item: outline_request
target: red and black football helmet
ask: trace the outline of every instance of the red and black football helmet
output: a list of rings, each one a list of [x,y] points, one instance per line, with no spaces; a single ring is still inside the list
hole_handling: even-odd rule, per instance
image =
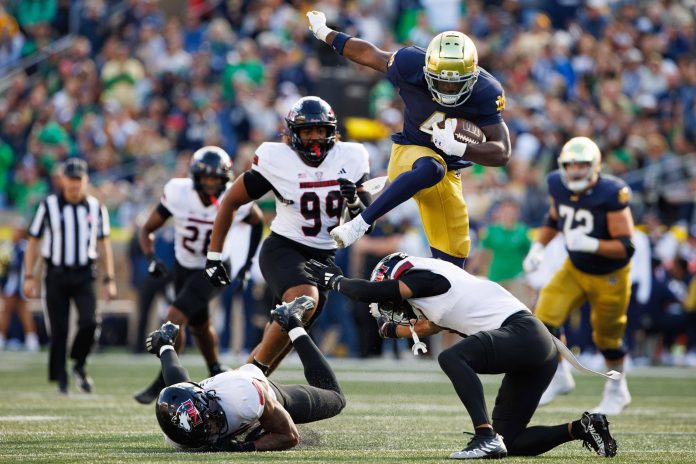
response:
[[[176,444],[189,448],[198,448],[214,444],[226,433],[228,428],[225,413],[218,403],[218,398],[213,391],[206,391],[197,384],[190,382],[181,382],[165,388],[161,391],[156,403],[156,416],[161,429],[168,438]]]
[[[408,260],[408,255],[402,252],[395,252],[381,259],[374,268],[371,274],[370,281],[377,282],[387,280],[397,279],[403,273],[414,266]],[[393,321],[399,323],[407,322],[410,318],[415,318],[415,314],[411,306],[405,299],[399,302],[383,302],[378,304],[378,309],[381,314],[389,318]]]
[[[200,180],[202,176],[218,177],[221,181],[220,186],[217,192],[213,195],[218,198],[224,192],[226,183],[230,180],[232,172],[232,162],[230,157],[225,150],[216,146],[206,146],[195,151],[191,159],[189,172],[194,182],[194,187],[199,193],[203,193],[203,187]]]
[[[329,104],[321,98],[313,96],[300,98],[291,108],[286,118],[286,122],[288,127],[291,146],[305,162],[313,166],[318,166],[325,158],[336,142],[337,120],[333,110]],[[305,147],[299,135],[299,129],[313,126],[321,126],[327,128],[327,134],[325,140],[311,141]]]

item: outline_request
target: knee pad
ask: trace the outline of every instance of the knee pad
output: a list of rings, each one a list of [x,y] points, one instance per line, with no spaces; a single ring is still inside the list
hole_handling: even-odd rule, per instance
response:
[[[622,349],[624,348],[621,348],[617,349],[607,349],[601,350],[601,352],[605,359],[611,361],[616,361],[621,359],[625,356],[626,352]]]

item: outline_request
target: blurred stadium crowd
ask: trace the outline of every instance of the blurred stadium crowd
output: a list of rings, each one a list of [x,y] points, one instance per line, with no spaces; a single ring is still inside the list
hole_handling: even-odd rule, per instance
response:
[[[0,102],[0,208],[10,214],[28,219],[41,199],[55,186],[51,178],[59,162],[74,155],[88,160],[93,193],[108,206],[113,225],[132,232],[140,215],[158,201],[163,183],[172,176],[186,176],[191,151],[203,145],[220,145],[235,158],[235,172],[246,171],[255,148],[263,141],[279,140],[289,106],[301,96],[319,94],[335,107],[345,139],[364,142],[370,151],[372,176],[384,175],[391,145],[388,134],[401,128],[401,101],[387,80],[351,65],[309,34],[304,12],[320,8],[337,29],[366,39],[388,51],[409,44],[425,47],[436,33],[452,29],[466,32],[477,45],[481,65],[502,82],[506,93],[505,120],[510,129],[514,155],[506,168],[473,167],[462,172],[465,195],[478,240],[468,268],[502,283],[530,303],[534,297],[520,267],[530,240],[509,240],[513,236],[531,237],[547,208],[543,176],[555,167],[558,150],[570,136],[590,136],[602,148],[604,171],[624,178],[633,189],[632,209],[645,239],[647,259],[634,263],[636,286],[630,313],[628,342],[636,357],[655,362],[696,365],[696,337],[683,335],[696,313],[696,146],[696,1],[546,0],[459,1],[455,0],[362,0],[346,1],[256,0],[122,1],[5,0],[0,5],[0,73],[4,82]],[[364,275],[383,254],[399,249],[417,254],[427,253],[414,207],[406,205],[382,220],[375,234],[364,238],[338,258],[352,275]],[[381,345],[366,309],[340,299],[328,304],[320,329],[333,334],[345,355],[378,355]],[[341,93],[355,83],[368,83],[363,107],[352,107]],[[249,306],[263,293],[258,271],[246,293]],[[574,340],[571,326],[571,341],[592,350],[582,329]],[[138,257],[133,251],[133,282],[139,282]],[[660,350],[644,342],[657,337]],[[268,303],[257,303],[265,315]],[[273,215],[271,199],[264,206]],[[583,327],[581,318],[570,325]]]

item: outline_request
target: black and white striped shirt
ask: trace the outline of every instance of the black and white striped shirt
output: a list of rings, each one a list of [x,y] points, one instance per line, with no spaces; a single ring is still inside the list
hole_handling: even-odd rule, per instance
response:
[[[95,197],[88,195],[80,202],[76,204],[67,203],[62,194],[51,194],[41,202],[29,228],[29,235],[36,238],[44,237],[41,249],[41,254],[52,266],[80,267],[90,265],[97,257],[97,241],[110,235],[110,227],[108,213],[106,209]]]

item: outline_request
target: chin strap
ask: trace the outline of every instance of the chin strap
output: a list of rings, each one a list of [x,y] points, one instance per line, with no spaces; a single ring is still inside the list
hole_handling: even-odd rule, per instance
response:
[[[414,344],[412,347],[412,351],[415,356],[419,356],[419,352],[427,353],[427,347],[424,342],[420,341],[418,336],[415,331],[413,323],[409,323],[409,327]]]

